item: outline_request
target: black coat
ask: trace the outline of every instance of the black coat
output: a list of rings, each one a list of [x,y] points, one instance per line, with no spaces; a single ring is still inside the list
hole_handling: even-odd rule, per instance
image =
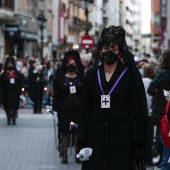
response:
[[[83,94],[83,99],[81,107],[81,114],[79,123],[78,142],[78,146],[91,147],[93,150],[92,156],[89,161],[83,162],[83,170],[125,170],[129,170],[131,162],[132,157],[132,147],[133,143],[138,143],[144,145],[145,139],[145,116],[141,107],[140,99],[133,77],[131,68],[129,68],[118,84],[115,89],[111,95],[111,109],[102,109],[100,105],[100,97],[102,93],[99,86],[97,76],[97,69],[93,69],[88,72],[86,76]],[[100,69],[102,86],[107,94],[126,66],[124,65],[119,61],[116,69],[108,84],[105,79],[103,64],[99,67]]]
[[[82,97],[83,86],[82,79],[84,78],[78,75],[76,78],[71,79],[71,78],[66,79],[65,75],[64,74],[56,77],[54,84],[54,88],[53,105],[53,110],[56,110],[58,113],[59,126],[59,130],[62,132],[69,132],[70,122],[72,121],[76,123],[78,123],[78,121],[80,113],[80,105]],[[68,80],[73,83],[74,83],[75,80],[76,92],[77,93],[71,94],[70,91],[70,86],[68,82]]]
[[[70,85],[68,84],[64,75],[63,76],[57,77],[55,80],[54,87],[53,104],[53,110],[60,111],[67,110],[71,107],[78,107],[76,108],[80,109],[81,100],[82,96],[82,91],[83,89],[82,84],[83,86],[81,78],[79,77],[76,78],[76,89],[77,93],[75,94],[70,94],[70,90],[69,89]]]
[[[42,71],[38,73],[37,71],[34,71],[34,68],[30,68],[29,71],[29,77],[28,75],[29,83],[29,96],[31,99],[31,100],[35,101],[38,95],[42,97],[39,98],[42,98],[44,86],[45,82],[44,81],[43,72]],[[38,76],[40,80],[38,82],[37,80]],[[42,102],[42,99],[41,100]]]
[[[19,109],[19,105],[21,90],[23,83],[23,75],[22,75],[17,71],[14,72],[16,73],[14,79],[15,79],[15,83],[11,84],[10,82],[10,78],[7,76],[6,72],[3,72],[1,76],[0,77],[1,91],[3,102],[4,110],[13,110],[15,111]]]
[[[168,90],[169,92],[170,88],[170,68],[164,68],[165,72],[165,74],[168,74],[167,79],[161,83],[158,83],[160,84],[154,89],[148,88],[148,92],[150,95],[154,95],[153,100],[152,108],[152,112],[151,119],[153,124],[159,126],[160,122],[160,120],[164,112],[165,107],[167,102],[165,98],[163,90]],[[157,91],[155,94],[155,90],[156,88],[157,90]],[[155,79],[152,80],[155,81]]]

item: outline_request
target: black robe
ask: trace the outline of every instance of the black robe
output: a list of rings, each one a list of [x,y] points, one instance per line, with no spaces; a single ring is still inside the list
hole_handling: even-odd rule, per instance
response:
[[[97,76],[97,69],[92,69],[87,73],[85,82],[84,86],[83,99],[81,107],[81,112],[79,124],[78,143],[79,146],[84,145],[84,147],[91,147],[93,150],[92,156],[89,161],[83,162],[82,169],[85,170],[95,170],[93,169],[102,170],[129,170],[132,158],[132,145],[136,143],[144,145],[145,141],[145,116],[143,110],[141,108],[140,94],[138,92],[134,79],[132,72],[132,68],[130,66],[129,68],[120,81],[111,95],[111,109],[101,109],[100,98],[102,94],[98,81]],[[126,66],[119,61],[118,60],[118,64],[114,73],[108,83],[106,82],[103,65],[99,66],[101,77],[102,86],[106,94],[107,94],[122,72]]]
[[[11,84],[10,82],[10,78],[7,76],[6,72],[3,72],[1,76],[0,77],[0,86],[3,103],[4,109],[5,110],[9,111],[10,110],[17,111],[19,108],[20,97],[21,93],[21,89],[23,85],[23,75],[21,74],[17,71],[15,71],[15,78],[14,76],[15,83]]]

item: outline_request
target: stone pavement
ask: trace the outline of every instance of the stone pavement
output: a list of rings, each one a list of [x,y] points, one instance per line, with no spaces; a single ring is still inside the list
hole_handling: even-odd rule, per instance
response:
[[[74,148],[72,148],[72,156],[69,153],[68,164],[61,164],[61,158],[59,157],[59,153],[57,149],[55,149],[54,131],[53,126],[53,120],[51,115],[44,110],[43,109],[43,114],[32,114],[32,109],[19,109],[19,117],[17,120],[17,125],[15,126],[11,125],[7,127],[6,122],[5,112],[0,108],[0,170],[81,170],[81,165],[75,163],[74,153]]]
[[[68,150],[69,157],[68,160],[68,164],[61,164],[61,158],[59,157],[59,153],[57,149],[55,149],[55,142],[53,124],[53,120],[52,115],[43,110],[43,114],[32,114],[33,110],[31,109],[20,109],[19,112],[16,126],[11,125],[9,126],[6,125],[6,119],[5,112],[0,108],[0,170],[81,170],[81,165],[75,163],[74,152],[74,148],[71,149],[72,153],[70,156],[70,150]],[[154,170],[160,170],[155,167]]]

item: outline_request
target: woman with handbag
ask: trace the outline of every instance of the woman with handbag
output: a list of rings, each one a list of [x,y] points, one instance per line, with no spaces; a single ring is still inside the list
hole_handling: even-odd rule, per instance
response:
[[[91,69],[86,73],[83,94],[83,98],[81,106],[81,112],[78,127],[78,141],[77,143],[79,148],[77,156],[81,160],[83,161],[82,170],[129,170],[134,168],[138,163],[144,167],[144,160],[147,154],[146,149],[146,127],[147,105],[144,87],[140,73],[136,66],[132,53],[128,50],[125,39],[125,31],[122,27],[110,26],[108,28],[104,28],[101,34],[96,51],[93,53],[92,60]]]

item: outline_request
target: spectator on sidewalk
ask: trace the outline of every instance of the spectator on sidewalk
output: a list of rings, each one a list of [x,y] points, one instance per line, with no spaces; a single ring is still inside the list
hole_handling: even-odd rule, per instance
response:
[[[164,109],[166,105],[166,99],[165,99],[163,90],[165,90],[169,91],[170,89],[170,49],[169,49],[165,51],[164,51],[162,55],[159,59],[159,63],[160,61],[161,65],[159,65],[160,70],[156,76],[151,82],[148,89],[148,93],[151,95],[154,95],[153,102],[153,106],[151,118],[152,123],[158,127],[159,129],[160,125],[160,120],[164,112]],[[170,149],[166,148],[164,144],[163,145],[163,152],[162,159],[161,170],[169,170],[170,168],[170,163],[168,163],[168,159],[170,154]],[[159,137],[160,139],[160,134]]]
[[[84,74],[86,74],[86,72],[87,72],[89,68],[88,68],[92,55],[93,54],[88,53],[90,54],[85,54],[81,55],[81,60],[82,64],[84,67]]]
[[[148,107],[149,112],[151,110],[152,102],[152,96],[149,95],[147,91],[150,83],[153,79],[153,77],[154,79],[157,73],[157,70],[155,65],[148,63],[146,63],[143,67],[143,72],[142,79],[144,84],[146,95]]]

